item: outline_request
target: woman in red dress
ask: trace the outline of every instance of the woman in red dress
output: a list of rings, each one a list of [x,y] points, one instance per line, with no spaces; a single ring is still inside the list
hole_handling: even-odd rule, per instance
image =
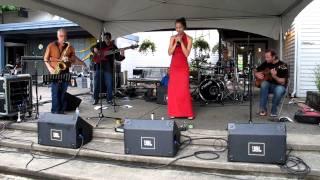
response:
[[[186,29],[186,22],[185,18],[178,18],[175,23],[175,28],[178,34],[171,37],[168,52],[172,57],[170,68],[170,75],[168,87],[168,116],[171,118],[182,117],[186,117],[191,120],[194,119],[194,115],[192,107],[192,101],[190,92],[189,87],[189,68],[187,58],[189,56],[192,46],[192,38],[183,31]]]

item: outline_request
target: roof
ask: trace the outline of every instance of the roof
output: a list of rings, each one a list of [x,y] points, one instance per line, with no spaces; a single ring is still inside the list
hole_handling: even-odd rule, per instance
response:
[[[276,39],[278,39],[281,31],[286,31],[299,12],[313,0],[240,0],[229,0],[225,1],[217,0],[130,0],[90,0],[90,2],[86,0],[23,0],[0,0],[0,4],[8,4],[38,10],[44,10],[52,14],[58,15],[76,23],[98,38],[102,31],[109,31],[116,37],[130,34],[136,32],[173,28],[173,24],[175,19],[182,16],[186,17],[188,21],[188,26],[192,28],[217,28],[237,30],[253,33]]]
[[[79,25],[67,20],[52,20],[50,21],[44,21],[32,22],[28,22],[14,23],[0,24],[0,32],[14,31],[33,30],[45,29],[52,28],[71,27],[79,27]]]

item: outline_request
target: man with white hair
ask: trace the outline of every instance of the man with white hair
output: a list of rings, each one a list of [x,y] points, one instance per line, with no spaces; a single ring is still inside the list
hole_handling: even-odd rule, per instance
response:
[[[62,61],[62,59],[63,59],[66,65],[66,69],[61,71],[59,74],[64,74],[69,73],[69,69],[71,65],[71,64],[76,62],[75,49],[68,43],[66,43],[67,37],[67,32],[66,30],[61,28],[57,32],[57,40],[53,42],[50,43],[47,47],[44,57],[44,61],[48,70],[51,74],[55,74],[58,67],[58,63]],[[55,81],[51,83],[52,105],[51,112],[57,114],[63,114],[66,107],[65,98],[65,94],[67,90],[69,82],[61,81]],[[63,55],[65,57],[60,57]]]

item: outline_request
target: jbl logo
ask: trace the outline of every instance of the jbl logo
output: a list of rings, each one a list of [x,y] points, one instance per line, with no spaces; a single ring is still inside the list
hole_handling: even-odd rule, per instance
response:
[[[141,149],[155,149],[155,137],[141,137]]]
[[[62,141],[62,130],[51,129],[50,132],[50,136],[52,141]]]
[[[251,156],[265,156],[265,143],[249,142],[248,145],[248,155]]]

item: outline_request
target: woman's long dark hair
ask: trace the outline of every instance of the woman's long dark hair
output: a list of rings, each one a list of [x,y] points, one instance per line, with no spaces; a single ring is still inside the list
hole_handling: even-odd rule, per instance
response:
[[[176,19],[175,23],[179,23],[183,25],[182,26],[184,27],[185,30],[187,27],[186,19],[183,17]]]

